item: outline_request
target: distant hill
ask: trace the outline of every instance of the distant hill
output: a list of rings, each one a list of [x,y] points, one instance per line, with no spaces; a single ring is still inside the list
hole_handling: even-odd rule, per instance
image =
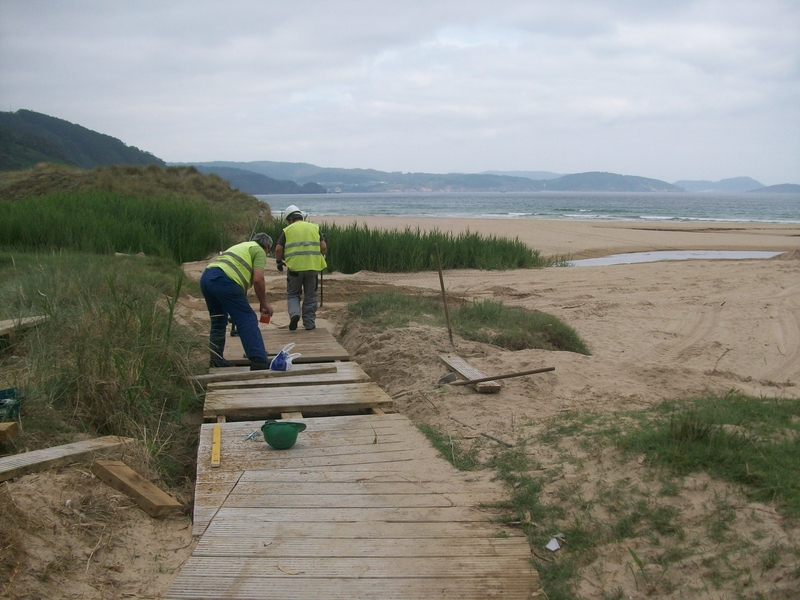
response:
[[[488,174],[501,176],[522,177],[534,180],[548,180],[558,178],[564,176],[562,174],[546,171],[486,171],[479,174]]]
[[[727,192],[745,192],[765,187],[761,183],[749,177],[736,177],[721,180],[716,182],[701,180],[683,180],[674,182],[674,185],[681,187],[690,192],[704,192],[708,191]]]
[[[315,183],[306,183],[301,186],[294,181],[286,180],[279,180],[251,171],[236,168],[222,167],[196,166],[197,170],[203,173],[214,173],[226,180],[235,188],[247,193],[260,195],[275,194],[298,194],[309,193],[322,194],[327,193],[327,189]]]
[[[331,191],[351,192],[491,192],[506,191],[510,192],[561,191],[627,191],[631,192],[662,191],[684,191],[673,185],[659,180],[605,173],[588,173],[560,176],[535,180],[528,177],[488,173],[472,174],[451,173],[443,174],[388,172],[366,169],[325,168],[305,163],[285,163],[264,161],[248,162],[221,162],[195,163],[196,168],[233,168],[253,171],[274,178],[290,179],[299,183],[315,182]],[[537,172],[521,172],[531,174]]]
[[[589,172],[563,176],[543,183],[547,191],[628,192],[681,192],[686,191],[677,186],[659,180],[635,176],[629,176],[603,172]]]
[[[800,185],[794,184],[784,183],[786,184],[781,184],[763,187],[756,189],[748,190],[749,192],[770,193],[800,193]]]
[[[141,165],[156,164],[164,167],[165,162],[149,153],[127,145],[115,138],[88,129],[61,119],[28,110],[19,110],[15,112],[0,112],[0,171],[10,171],[28,168],[40,162],[49,162],[88,169],[100,166],[123,165]]]

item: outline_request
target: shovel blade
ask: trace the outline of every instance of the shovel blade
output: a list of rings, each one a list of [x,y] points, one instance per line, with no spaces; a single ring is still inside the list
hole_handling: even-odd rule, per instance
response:
[[[436,386],[437,388],[441,387],[446,384],[454,382],[457,378],[456,373],[449,373],[438,380]]]

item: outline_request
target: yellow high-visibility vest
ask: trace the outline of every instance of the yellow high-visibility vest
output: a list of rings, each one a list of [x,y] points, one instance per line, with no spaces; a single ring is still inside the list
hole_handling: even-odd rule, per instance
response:
[[[284,229],[285,242],[283,257],[289,269],[293,271],[322,271],[328,266],[321,252],[319,226],[305,221],[296,221]]]
[[[240,285],[246,294],[252,282],[254,268],[264,268],[266,264],[266,252],[257,242],[249,241],[232,246],[209,264],[207,268],[220,267],[230,279]]]

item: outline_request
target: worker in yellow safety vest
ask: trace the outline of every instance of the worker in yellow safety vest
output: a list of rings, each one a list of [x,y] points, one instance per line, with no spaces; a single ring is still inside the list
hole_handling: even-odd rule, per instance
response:
[[[240,243],[229,248],[207,266],[201,277],[200,284],[211,319],[210,338],[210,367],[232,366],[223,358],[228,317],[237,328],[244,351],[249,360],[251,370],[260,370],[269,368],[268,356],[258,324],[258,320],[247,298],[247,291],[252,284],[260,305],[260,312],[271,316],[273,312],[271,305],[266,302],[264,271],[266,256],[272,245],[272,239],[265,233],[261,232],[254,235],[252,241]]]
[[[278,270],[283,271],[287,267],[287,305],[290,318],[289,330],[295,331],[301,318],[305,329],[312,330],[316,326],[317,294],[319,275],[327,266],[324,256],[327,250],[324,233],[319,233],[319,226],[305,220],[303,214],[297,206],[291,204],[284,212],[288,225],[281,234],[275,246],[275,254]]]

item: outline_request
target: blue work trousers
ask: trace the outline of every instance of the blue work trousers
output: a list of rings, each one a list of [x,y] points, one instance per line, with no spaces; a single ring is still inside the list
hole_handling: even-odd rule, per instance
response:
[[[268,356],[258,324],[258,320],[241,287],[227,276],[222,269],[215,267],[205,269],[200,280],[200,286],[206,302],[211,321],[209,342],[212,366],[224,364],[222,359],[225,345],[228,317],[238,329],[240,340],[249,361],[264,363],[268,362]]]

